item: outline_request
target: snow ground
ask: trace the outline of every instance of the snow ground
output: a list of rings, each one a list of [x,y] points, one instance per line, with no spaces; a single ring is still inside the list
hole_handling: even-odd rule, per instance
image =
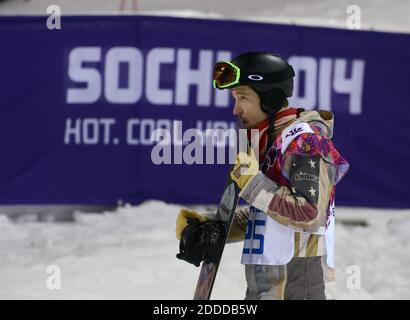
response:
[[[291,0],[284,1],[280,0],[255,0],[251,1],[239,0],[175,0],[171,1],[167,0],[30,0],[9,0],[0,2],[0,15],[46,15],[46,8],[50,5],[58,5],[61,9],[63,15],[78,14],[118,14],[123,1],[125,10],[120,12],[121,14],[134,13],[131,8],[134,1],[137,5],[137,13],[142,14],[202,18],[231,19],[266,22],[346,28],[346,21],[348,17],[347,8],[353,4],[360,7],[362,28],[367,30],[372,29],[381,31],[404,32],[410,32],[410,20],[408,16],[410,9],[410,1],[406,0]]]
[[[18,221],[13,221],[0,213],[0,299],[167,299],[192,299],[199,269],[175,258],[179,246],[174,234],[175,222],[180,206],[157,201],[149,201],[137,206],[126,205],[113,211],[95,214],[76,212],[74,216],[75,222],[39,222],[28,216],[20,217]],[[410,227],[410,210],[390,210],[354,208],[338,208],[337,215],[339,221],[357,221],[359,225],[336,224],[336,263],[338,280],[337,287],[338,299],[410,299],[410,246],[408,234]],[[227,245],[213,292],[212,299],[243,299],[246,287],[243,267],[240,263],[242,243]],[[46,285],[47,277],[46,268],[52,264],[61,267],[62,290],[49,290]],[[361,273],[361,290],[347,289],[348,266],[359,266]],[[368,226],[360,226],[360,222],[366,222]]]

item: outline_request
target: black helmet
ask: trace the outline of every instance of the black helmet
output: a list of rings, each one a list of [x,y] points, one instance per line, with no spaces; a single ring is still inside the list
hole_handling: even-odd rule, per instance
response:
[[[216,63],[214,71],[214,86],[219,89],[232,88],[242,85],[246,85],[252,88],[260,97],[262,110],[271,115],[275,113],[284,106],[287,97],[291,97],[293,93],[293,78],[295,75],[293,68],[283,58],[276,54],[264,52],[247,52],[235,57],[231,62],[220,62]]]

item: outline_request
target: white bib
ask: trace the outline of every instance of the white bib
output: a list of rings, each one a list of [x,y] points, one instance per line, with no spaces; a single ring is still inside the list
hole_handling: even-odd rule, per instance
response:
[[[249,216],[244,244],[242,259],[241,264],[276,265],[283,265],[288,263],[292,258],[294,254],[294,231],[291,229],[278,223],[268,216],[262,211],[251,206]]]
[[[326,230],[325,235],[326,253],[327,255],[326,260],[326,264],[331,268],[335,268],[334,259],[334,239],[335,217],[335,205],[333,201],[329,207],[329,209],[330,219],[329,224]]]
[[[278,223],[267,215],[262,211],[251,206],[249,216],[242,255],[241,264],[272,265],[283,265],[288,263],[294,256],[294,230]],[[334,245],[335,207],[333,202],[329,207],[330,213],[329,226],[325,230],[321,229],[313,234],[320,234],[325,236],[326,250],[327,259],[326,264],[331,268],[335,268],[334,259]]]

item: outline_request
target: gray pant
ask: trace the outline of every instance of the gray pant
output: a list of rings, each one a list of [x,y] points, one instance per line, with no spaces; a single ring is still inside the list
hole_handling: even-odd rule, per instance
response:
[[[316,256],[318,257],[294,257],[288,264],[279,266],[265,265],[245,265],[245,271],[248,288],[247,289],[245,300],[313,300],[334,299],[332,292],[332,288],[335,283],[335,274],[334,269],[330,268],[326,265],[326,257]]]

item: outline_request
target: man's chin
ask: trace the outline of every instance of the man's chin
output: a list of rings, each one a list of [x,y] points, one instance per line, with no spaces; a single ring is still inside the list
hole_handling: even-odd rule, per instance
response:
[[[253,129],[254,127],[253,125],[247,122],[243,123],[241,128],[246,129]]]
[[[238,127],[241,129],[251,129],[252,127],[252,125],[248,122],[242,120],[238,120]]]

